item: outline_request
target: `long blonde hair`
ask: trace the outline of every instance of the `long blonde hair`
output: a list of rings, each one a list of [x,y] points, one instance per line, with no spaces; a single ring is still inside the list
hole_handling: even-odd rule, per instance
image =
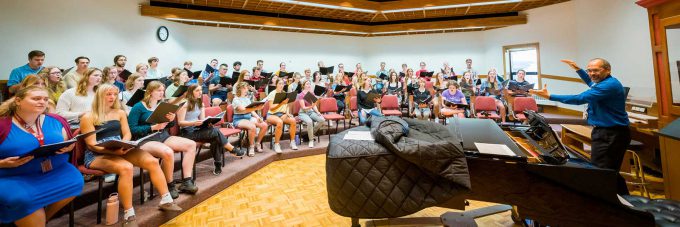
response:
[[[16,106],[17,99],[22,99],[26,98],[27,94],[30,92],[38,90],[39,91],[43,91],[48,92],[45,88],[33,85],[28,87],[20,88],[20,89],[16,91],[15,96],[5,101],[1,104],[0,105],[0,117],[10,117],[14,115],[16,113],[17,109],[17,104]],[[45,113],[47,113],[48,109],[49,108],[45,108]]]
[[[159,89],[165,90],[165,86],[160,82],[156,81],[151,81],[147,86],[145,92],[144,97],[142,101],[148,106],[150,106],[150,103],[151,93],[156,90]]]
[[[96,90],[96,94],[92,104],[92,109],[91,113],[94,126],[95,125],[100,125],[104,124],[106,117],[105,106],[106,108],[106,102],[105,97],[107,92],[111,90],[115,90],[117,94],[120,92],[117,86],[109,84],[103,84]],[[117,110],[121,109],[121,105],[119,100],[120,99],[116,98],[111,108]]]
[[[238,84],[237,82],[236,89],[236,95],[237,97],[241,97],[241,88],[249,86],[247,82],[239,82]]]
[[[87,85],[89,81],[90,76],[95,72],[97,71],[102,72],[100,69],[96,68],[89,68],[85,74],[78,82],[76,89],[76,95],[81,96],[87,96]],[[96,91],[99,85],[98,84],[93,87],[94,92],[95,91]]]
[[[132,73],[128,78],[125,83],[125,88],[128,90],[132,90],[134,86],[135,82],[138,78],[142,77],[144,76],[138,73]],[[142,88],[143,90],[143,87]]]

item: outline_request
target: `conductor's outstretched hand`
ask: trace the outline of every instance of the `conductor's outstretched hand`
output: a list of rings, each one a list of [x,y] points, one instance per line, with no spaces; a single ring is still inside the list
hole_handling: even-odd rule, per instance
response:
[[[575,70],[579,70],[581,69],[574,61],[566,59],[561,59],[563,60],[559,60],[564,63],[565,63],[571,67],[571,68]]]
[[[530,94],[535,95],[548,99],[550,98],[550,94],[548,90],[547,89],[547,84],[544,84],[544,85],[543,89],[538,90],[530,89],[529,92]]]

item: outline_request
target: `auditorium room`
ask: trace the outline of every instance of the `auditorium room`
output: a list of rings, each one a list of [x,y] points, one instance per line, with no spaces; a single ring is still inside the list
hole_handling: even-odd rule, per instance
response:
[[[209,226],[528,226],[680,226],[680,0],[57,0],[3,0],[0,13],[0,169],[0,227]]]

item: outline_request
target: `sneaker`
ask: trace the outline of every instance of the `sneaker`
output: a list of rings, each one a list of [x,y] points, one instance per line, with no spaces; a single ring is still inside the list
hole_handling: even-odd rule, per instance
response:
[[[248,147],[248,156],[253,157],[255,154],[254,147],[250,147],[249,149]]]
[[[260,153],[264,152],[264,150],[262,148],[261,143],[256,143],[254,147],[255,151],[255,152]]]
[[[198,191],[198,187],[196,186],[191,178],[192,177],[184,178],[178,189],[181,192],[190,194],[194,194]]]
[[[282,151],[279,143],[275,143],[274,146],[274,151],[279,154],[283,152]]]
[[[179,192],[176,187],[175,181],[174,181],[167,184],[168,188],[170,194],[173,199],[177,199],[179,196]]]
[[[308,148],[313,148],[314,146],[314,141],[312,141],[314,140],[310,141],[308,146],[310,147]]]
[[[290,146],[292,150],[298,150],[298,146],[297,148],[296,143],[295,141],[291,141],[291,142]]]
[[[245,149],[241,148],[235,148],[231,151],[235,156],[240,157],[244,156],[246,152],[245,153]]]
[[[169,203],[161,204],[159,205],[159,209],[165,211],[182,211],[182,208],[178,206],[175,202],[171,202]]]
[[[114,182],[116,178],[116,174],[108,174],[104,175],[104,182],[106,183],[110,183]]]
[[[122,224],[123,227],[136,227],[138,226],[135,219],[135,216],[133,215],[124,220],[124,222]]]
[[[222,171],[222,164],[219,162],[214,162],[214,167],[215,167],[213,171],[213,174],[216,175],[220,175]]]

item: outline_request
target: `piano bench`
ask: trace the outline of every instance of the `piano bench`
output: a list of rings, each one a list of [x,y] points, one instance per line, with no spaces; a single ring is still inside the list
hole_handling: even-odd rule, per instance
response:
[[[672,200],[664,199],[649,199],[645,197],[636,196],[630,195],[621,196],[632,204],[634,209],[648,212],[654,215],[656,226],[664,227],[667,226],[680,226],[680,202]]]

